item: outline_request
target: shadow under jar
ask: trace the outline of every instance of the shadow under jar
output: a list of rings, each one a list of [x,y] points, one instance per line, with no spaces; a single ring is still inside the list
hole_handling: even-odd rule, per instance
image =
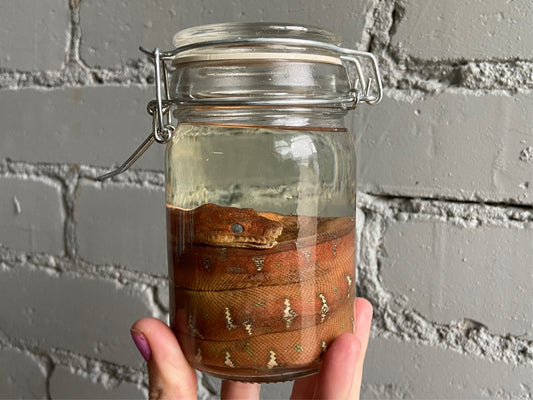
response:
[[[317,373],[326,349],[339,334],[354,331],[356,169],[354,136],[344,127],[343,116],[359,102],[377,103],[381,95],[370,95],[370,84],[361,79],[365,67],[354,57],[369,54],[341,49],[334,35],[316,27],[261,23],[257,24],[221,24],[190,28],[175,35],[174,44],[179,51],[173,58],[170,79],[170,96],[177,105],[174,116],[179,122],[166,148],[166,197],[170,294],[170,323],[189,361],[194,368],[224,379],[260,382],[282,381]],[[374,71],[379,82],[376,65]]]

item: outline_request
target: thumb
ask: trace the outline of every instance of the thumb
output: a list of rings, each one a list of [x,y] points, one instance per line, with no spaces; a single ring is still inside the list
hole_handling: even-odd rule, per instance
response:
[[[131,329],[131,334],[134,342],[143,357],[147,361],[149,377],[149,399],[156,399],[177,398],[184,399],[196,399],[196,374],[187,361],[172,330],[164,323],[154,318],[144,318],[136,322]]]

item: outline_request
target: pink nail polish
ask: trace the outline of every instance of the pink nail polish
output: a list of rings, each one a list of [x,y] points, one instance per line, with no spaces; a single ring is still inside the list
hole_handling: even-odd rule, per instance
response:
[[[131,335],[134,342],[136,346],[140,352],[145,361],[149,361],[151,356],[151,351],[148,343],[143,333],[135,329],[131,329]]]

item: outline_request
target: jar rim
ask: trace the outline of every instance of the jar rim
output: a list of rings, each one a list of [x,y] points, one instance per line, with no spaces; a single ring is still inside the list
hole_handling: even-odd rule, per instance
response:
[[[338,46],[341,44],[341,38],[330,31],[314,25],[286,23],[266,22],[230,22],[195,26],[178,31],[173,38],[173,44],[176,48],[198,44],[215,40],[227,40],[245,38],[282,38],[301,39],[326,43]]]
[[[217,105],[220,101],[224,105],[246,103],[253,106],[278,105],[329,105],[334,104],[346,109],[354,108],[360,101],[375,104],[381,100],[382,89],[376,57],[369,53],[341,47],[339,37],[330,31],[313,25],[267,22],[233,22],[196,26],[179,31],[173,38],[174,50],[162,54],[163,59],[172,61],[174,69],[172,76],[176,91],[174,98],[184,103]],[[374,72],[377,94],[370,91],[372,81],[365,79],[365,70]],[[206,77],[219,80],[206,85]],[[362,63],[366,60],[366,68]],[[198,79],[191,79],[193,75]]]

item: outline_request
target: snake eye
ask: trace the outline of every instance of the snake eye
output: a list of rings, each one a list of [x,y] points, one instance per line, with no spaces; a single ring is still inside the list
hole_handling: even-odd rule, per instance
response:
[[[240,224],[238,223],[233,223],[230,228],[232,232],[236,234],[240,234],[244,231],[244,227]]]

